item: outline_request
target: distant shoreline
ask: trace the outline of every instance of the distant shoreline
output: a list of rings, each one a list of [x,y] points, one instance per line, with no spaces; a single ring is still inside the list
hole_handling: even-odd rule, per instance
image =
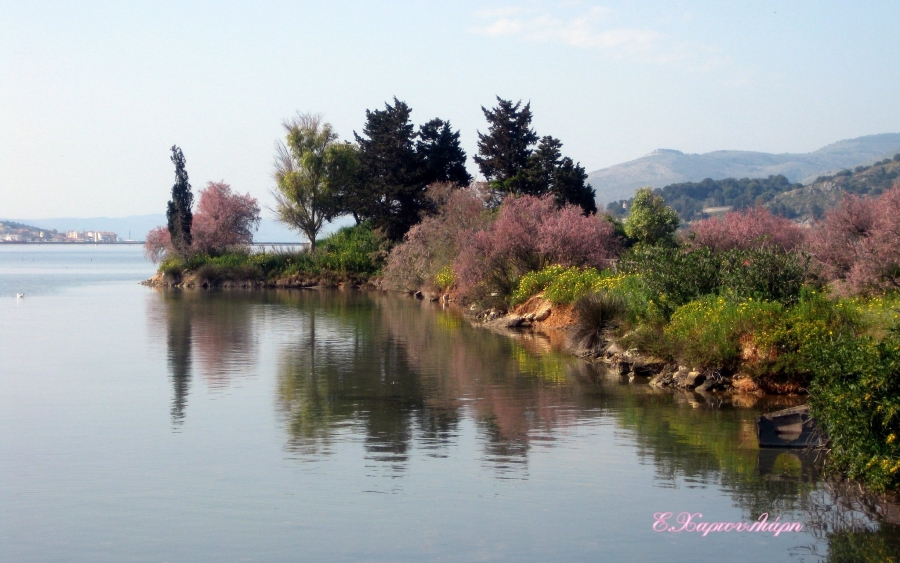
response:
[[[0,241],[0,246],[5,245],[139,245],[137,244],[143,245],[145,241],[128,241],[106,242],[84,241],[61,241],[57,242],[53,241]]]
[[[0,246],[5,245],[99,245],[143,245],[146,241],[128,241],[106,242],[82,241],[62,241],[58,242],[48,241],[0,241]],[[274,242],[253,242],[251,246],[266,246],[270,245],[291,246],[307,246],[309,242],[282,242],[276,241]]]

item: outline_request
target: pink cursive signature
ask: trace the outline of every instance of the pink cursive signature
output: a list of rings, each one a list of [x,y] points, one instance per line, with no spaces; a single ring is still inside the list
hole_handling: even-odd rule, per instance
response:
[[[680,512],[676,517],[673,512],[657,512],[653,514],[654,522],[652,527],[655,532],[694,532],[701,533],[703,537],[715,532],[762,532],[771,533],[776,537],[783,532],[801,532],[804,526],[798,522],[780,522],[780,516],[770,523],[768,513],[764,513],[754,522],[701,522],[703,515],[699,513]],[[675,516],[674,522],[669,521]]]

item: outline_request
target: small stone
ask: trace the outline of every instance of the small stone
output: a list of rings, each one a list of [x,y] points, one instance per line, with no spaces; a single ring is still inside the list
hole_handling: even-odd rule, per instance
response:
[[[534,316],[534,321],[542,322],[547,319],[551,315],[552,309],[551,307],[547,306],[538,311]]]
[[[700,372],[696,371],[688,372],[682,381],[681,385],[686,388],[693,389],[701,385],[706,379],[706,375]]]
[[[661,372],[649,380],[649,385],[653,387],[663,387],[667,386],[671,384],[671,373]]]
[[[513,328],[520,327],[527,324],[529,322],[525,318],[518,315],[510,315],[506,320],[506,328]]]

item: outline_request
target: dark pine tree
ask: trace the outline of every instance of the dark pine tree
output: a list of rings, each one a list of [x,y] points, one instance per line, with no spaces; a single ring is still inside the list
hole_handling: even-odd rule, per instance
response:
[[[587,175],[583,167],[573,162],[571,158],[561,156],[562,142],[550,136],[541,137],[539,145],[529,158],[527,177],[523,193],[539,196],[551,193],[559,207],[568,204],[578,205],[588,214],[596,213],[595,192],[591,186],[585,184]]]
[[[554,179],[552,189],[557,205],[571,204],[580,206],[586,214],[593,214],[597,212],[595,191],[590,184],[586,184],[587,174],[580,163],[574,163],[570,157],[564,157],[555,170]]]
[[[522,193],[527,190],[527,168],[533,145],[538,139],[537,134],[530,128],[532,117],[529,103],[522,107],[521,101],[514,104],[510,101],[497,97],[498,106],[490,110],[481,107],[489,125],[487,134],[478,133],[479,139],[478,144],[479,154],[474,157],[482,173],[495,190],[504,193]]]
[[[172,198],[168,203],[167,215],[168,223],[168,228],[173,246],[177,252],[183,256],[188,253],[192,243],[191,229],[192,223],[192,212],[193,196],[185,167],[185,159],[180,148],[174,145],[171,149],[172,153],[171,159],[176,169],[176,181],[172,189]]]
[[[539,196],[551,192],[554,184],[557,169],[562,159],[561,149],[562,145],[561,141],[550,136],[545,136],[540,139],[540,143],[530,156],[527,163],[526,176],[527,181],[523,187],[522,193]]]
[[[416,151],[420,160],[421,174],[420,180],[427,186],[435,182],[445,182],[463,186],[468,185],[472,179],[465,166],[466,160],[466,154],[460,144],[460,136],[459,131],[454,132],[448,122],[435,118],[420,127],[416,144]]]
[[[360,167],[354,193],[347,203],[353,207],[347,211],[359,219],[371,221],[374,227],[382,229],[391,240],[400,240],[410,227],[419,221],[421,212],[427,207],[424,184],[420,181],[421,169],[415,146],[416,133],[410,119],[411,109],[404,103],[394,98],[394,105],[386,104],[384,110],[366,111],[366,122],[363,128],[363,135],[354,134],[360,149]]]

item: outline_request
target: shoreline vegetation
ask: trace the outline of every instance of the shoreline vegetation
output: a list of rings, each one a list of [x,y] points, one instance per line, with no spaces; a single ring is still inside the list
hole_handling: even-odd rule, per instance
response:
[[[415,131],[403,102],[367,113],[367,124],[354,143],[342,143],[319,116],[301,115],[285,123],[286,143],[279,146],[274,175],[280,219],[314,240],[308,251],[250,251],[253,227],[260,215],[255,199],[233,193],[225,183],[209,183],[194,213],[182,154],[173,146],[176,177],[167,230],[163,226],[147,235],[146,254],[161,265],[149,285],[183,287],[363,287],[400,292],[461,307],[476,324],[501,331],[560,331],[569,351],[585,359],[608,364],[615,373],[656,386],[686,389],[699,393],[806,394],[813,415],[828,437],[827,462],[830,469],[880,492],[900,489],[900,242],[900,180],[876,196],[850,195],[811,225],[802,226],[761,207],[747,207],[685,225],[658,190],[642,187],[630,201],[624,218],[598,213],[582,167],[561,156],[559,140],[538,136],[530,128],[530,107],[498,99],[498,107],[484,110],[490,129],[480,136],[477,162],[487,182],[472,182],[462,165],[466,157],[450,124],[436,118]],[[350,213],[358,223],[316,241],[322,222]]]

